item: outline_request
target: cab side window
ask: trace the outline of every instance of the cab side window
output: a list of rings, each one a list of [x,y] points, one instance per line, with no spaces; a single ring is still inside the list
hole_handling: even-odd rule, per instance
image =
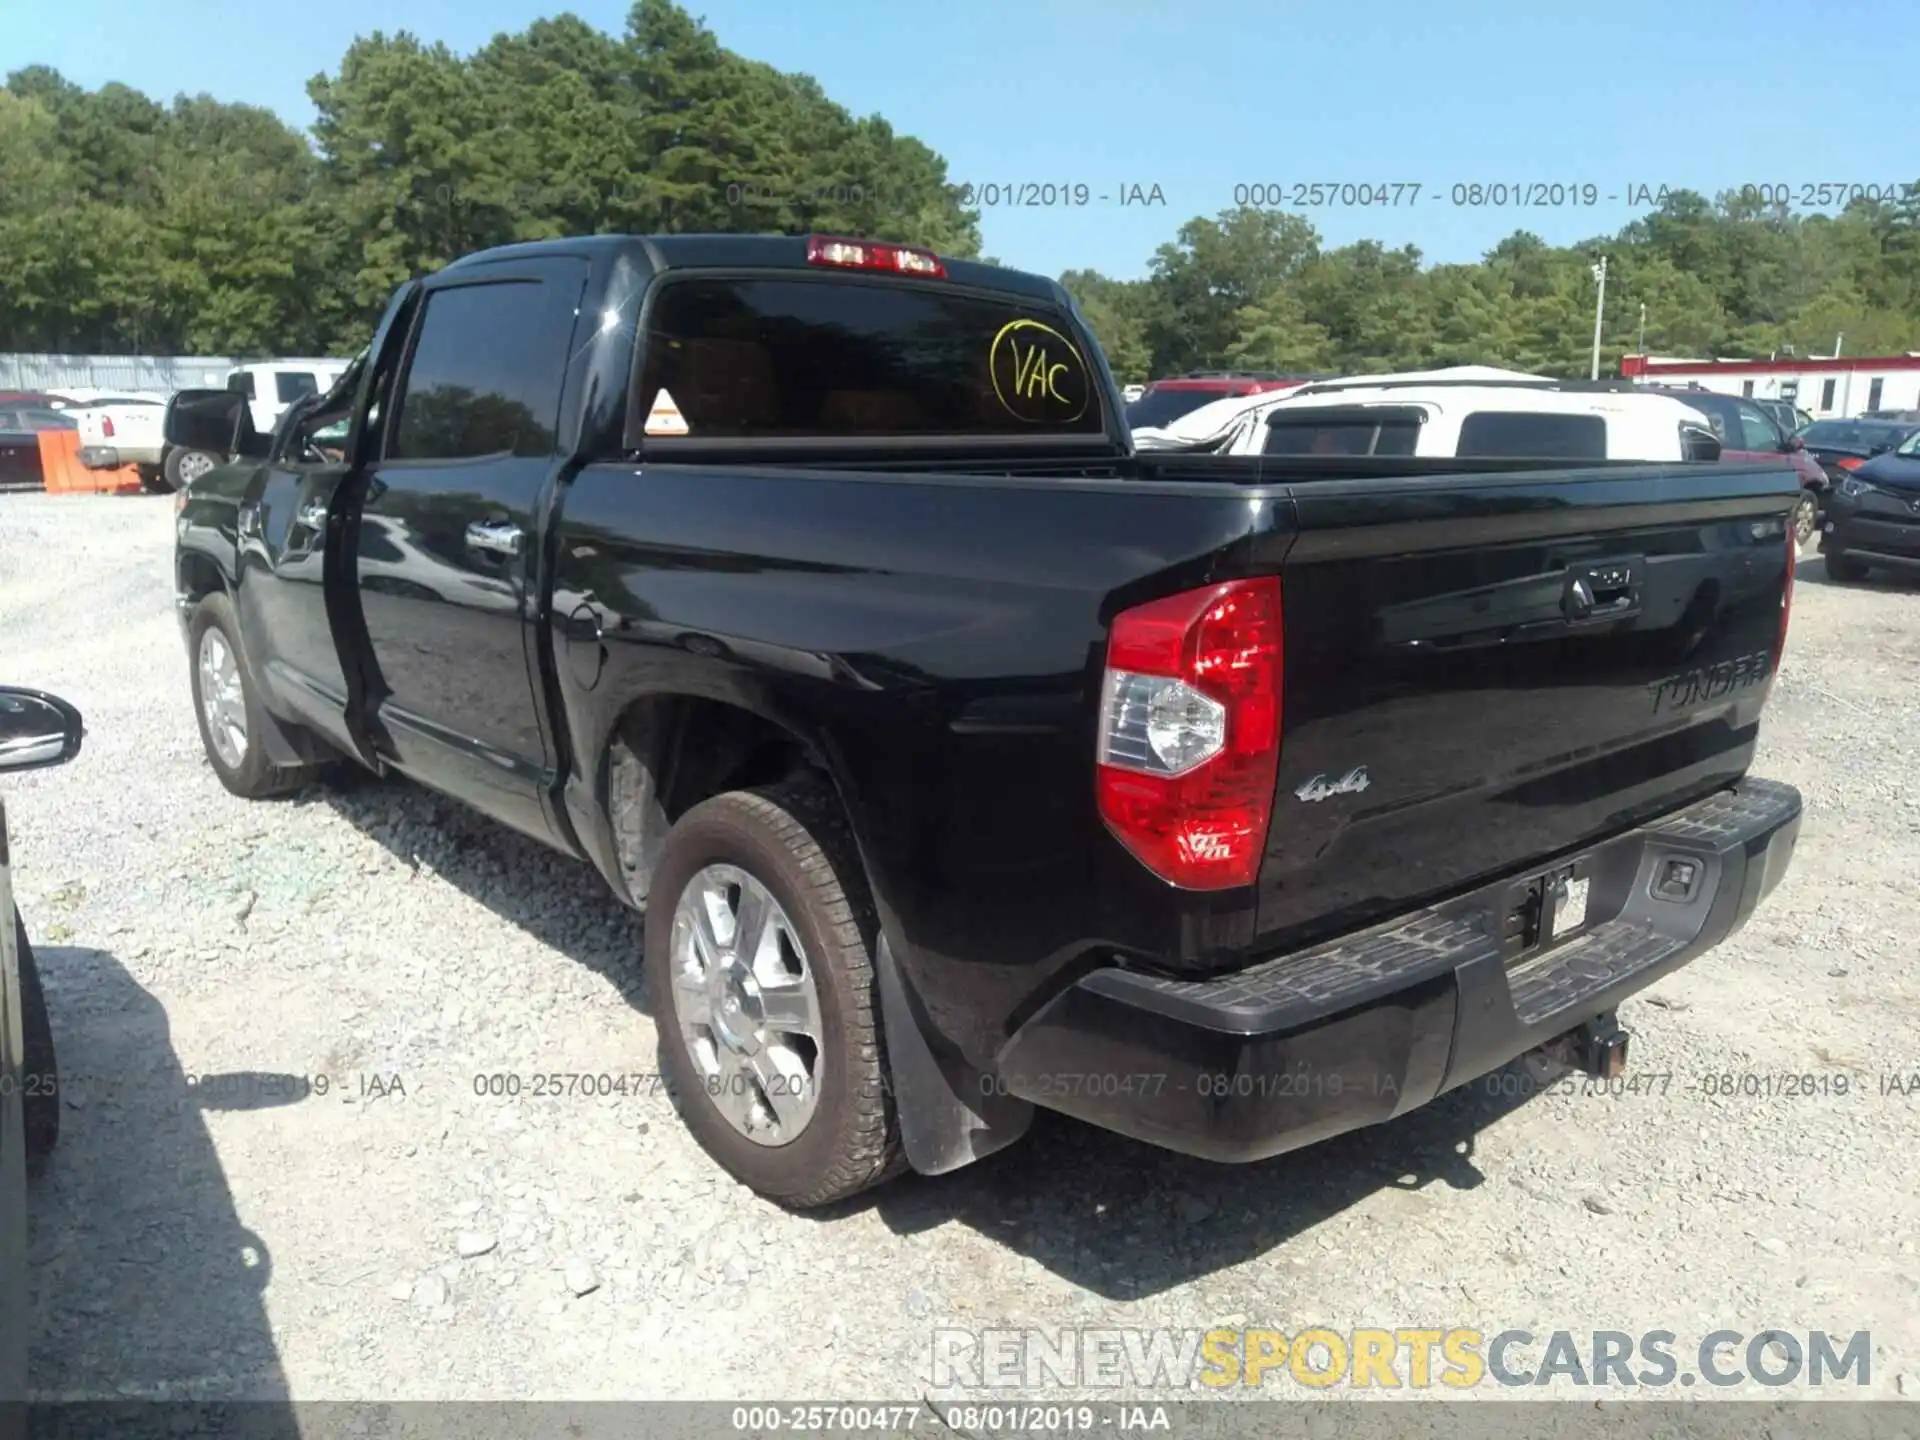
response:
[[[571,303],[559,303],[556,287],[534,279],[464,285],[430,292],[400,389],[386,457],[390,460],[454,460],[502,455],[545,456],[554,452],[560,395],[574,323]]]

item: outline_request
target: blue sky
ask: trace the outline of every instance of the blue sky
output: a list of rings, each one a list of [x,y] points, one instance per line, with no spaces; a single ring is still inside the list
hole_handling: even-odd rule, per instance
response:
[[[1208,5],[1179,0],[1003,0],[836,5],[793,0],[697,0],[690,5],[732,50],[813,76],[855,114],[879,113],[947,156],[952,179],[981,186],[1086,185],[1089,205],[982,208],[986,250],[1003,262],[1050,273],[1078,265],[1133,277],[1184,220],[1233,205],[1237,187],[1320,182],[1421,185],[1413,203],[1306,209],[1327,242],[1415,243],[1433,261],[1472,260],[1518,227],[1561,243],[1615,230],[1640,212],[1634,187],[1787,185],[1912,183],[1920,178],[1911,77],[1893,59],[1920,55],[1920,7],[1909,0],[1697,0],[1684,4],[1539,0]],[[289,5],[246,0],[11,0],[0,34],[0,69],[45,62],[88,87],[117,79],[163,99],[183,90],[269,106],[302,127],[313,119],[304,82],[334,65],[355,34],[405,28],[464,52],[564,7],[615,33],[625,25],[626,0],[335,0]],[[1596,205],[1528,207],[1453,204],[1453,186],[1472,182],[1595,187]],[[1165,204],[1119,205],[1135,185]]]

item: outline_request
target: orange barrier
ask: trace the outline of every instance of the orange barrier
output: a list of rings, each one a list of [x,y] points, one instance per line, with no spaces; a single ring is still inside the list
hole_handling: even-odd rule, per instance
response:
[[[79,462],[80,435],[74,430],[48,430],[39,432],[37,437],[44,488],[50,493],[88,493],[127,494],[140,493],[143,488],[137,466],[128,465],[106,470],[91,470]]]

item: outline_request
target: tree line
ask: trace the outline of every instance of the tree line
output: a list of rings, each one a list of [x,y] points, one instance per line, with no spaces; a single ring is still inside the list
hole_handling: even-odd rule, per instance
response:
[[[184,95],[164,104],[120,83],[88,91],[42,65],[9,74],[0,100],[0,350],[164,354],[348,353],[364,342],[394,286],[484,246],[592,232],[829,231],[886,237],[969,258],[981,254],[979,217],[930,145],[835,103],[815,80],[740,56],[672,0],[638,0],[618,36],[563,13],[462,56],[406,33],[363,36],[306,88],[319,117],[308,136],[264,109]],[[1330,249],[1304,216],[1245,207],[1187,221],[1134,281],[1078,269],[1062,275],[1123,381],[1204,368],[1351,371],[1473,362],[1585,375],[1594,313],[1593,261],[1609,257],[1603,364],[1642,346],[1654,352],[1741,355],[1825,351],[1842,332],[1852,354],[1920,349],[1920,186],[1895,201],[1856,200],[1837,215],[1795,213],[1752,195],[1676,193],[1617,233],[1562,247],[1517,231],[1475,264],[1426,265],[1418,249],[1366,241]]]

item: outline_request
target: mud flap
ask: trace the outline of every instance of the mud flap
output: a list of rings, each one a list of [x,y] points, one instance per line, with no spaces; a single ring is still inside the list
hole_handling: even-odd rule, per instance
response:
[[[944,1060],[936,1054],[884,934],[877,945],[876,965],[889,1070],[902,1142],[909,1164],[917,1173],[935,1175],[958,1169],[1008,1146],[1023,1137],[1032,1123],[1034,1106],[1024,1100],[997,1094],[982,1074],[953,1055]]]

